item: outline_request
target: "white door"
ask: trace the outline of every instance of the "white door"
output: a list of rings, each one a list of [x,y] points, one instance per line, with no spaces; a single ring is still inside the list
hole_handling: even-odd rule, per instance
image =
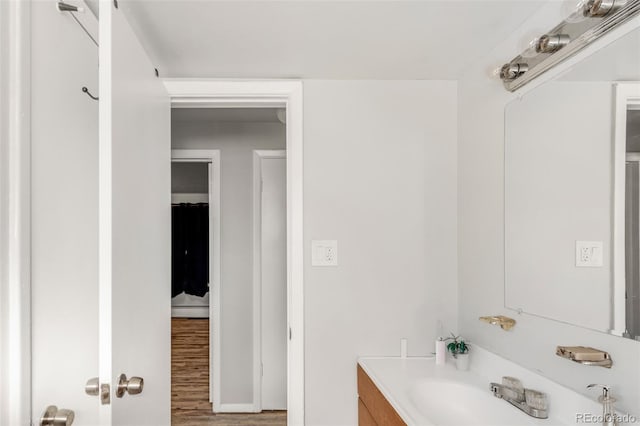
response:
[[[101,383],[111,383],[111,402],[100,409],[101,425],[170,425],[170,228],[170,101],[162,83],[124,16],[113,0],[101,0],[99,18],[100,39],[99,186],[99,306],[99,366]],[[116,395],[119,374],[143,377],[144,383],[143,392],[136,395],[126,394],[120,398]]]
[[[282,158],[261,158],[262,191],[261,205],[261,280],[262,366],[263,370],[261,408],[265,410],[285,410],[287,398],[287,278],[286,251],[286,160]]]
[[[98,402],[84,393],[84,382],[98,374],[98,123],[99,103],[82,92],[82,86],[97,95],[98,85],[98,48],[71,15],[59,12],[53,2],[29,1],[31,12],[31,225],[32,357],[23,361],[31,364],[32,420],[35,425],[48,405],[74,410],[76,425],[95,425],[98,421]],[[78,16],[88,32],[97,37],[98,22],[89,12]],[[8,378],[0,376],[0,382]]]

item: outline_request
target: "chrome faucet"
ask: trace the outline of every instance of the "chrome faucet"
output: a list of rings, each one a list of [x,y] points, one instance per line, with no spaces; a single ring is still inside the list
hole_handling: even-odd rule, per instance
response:
[[[548,418],[548,407],[547,396],[545,393],[530,389],[525,389],[519,379],[506,376],[502,378],[502,384],[494,383],[490,383],[490,389],[494,396],[505,400],[517,408],[529,415],[535,418],[544,419]]]

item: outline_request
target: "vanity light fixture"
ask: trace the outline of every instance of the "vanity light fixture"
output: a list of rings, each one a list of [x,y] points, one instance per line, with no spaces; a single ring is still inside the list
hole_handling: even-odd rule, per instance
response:
[[[500,71],[500,79],[507,81],[512,81],[514,80],[523,74],[528,70],[528,64],[520,62],[522,63],[510,63],[503,65]]]
[[[567,45],[571,40],[569,35],[565,34],[559,34],[551,35],[545,34],[538,39],[535,46],[536,53],[550,53],[555,52],[559,50],[563,47]]]
[[[617,27],[627,22],[640,13],[640,0],[582,0],[578,8],[559,24],[536,40],[520,54],[511,60],[502,67],[499,74],[506,89],[513,92],[527,83],[578,52],[593,42]]]
[[[589,0],[584,3],[583,10],[583,15],[586,17],[601,17],[605,16],[614,11],[617,10],[626,4],[627,0]]]

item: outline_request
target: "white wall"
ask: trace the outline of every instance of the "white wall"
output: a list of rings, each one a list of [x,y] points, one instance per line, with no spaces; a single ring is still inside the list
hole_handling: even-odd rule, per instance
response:
[[[36,420],[50,404],[76,411],[76,424],[98,424],[98,397],[88,397],[84,392],[85,381],[98,375],[98,289],[97,280],[98,240],[98,103],[81,91],[83,85],[97,93],[98,69],[98,50],[70,15],[58,13],[52,2],[32,2],[32,75],[32,147],[32,219],[32,414]]]
[[[517,96],[504,90],[501,83],[488,72],[513,57],[521,48],[520,41],[533,30],[545,31],[554,26],[562,17],[560,1],[550,3],[522,26],[517,32],[489,54],[472,65],[459,83],[458,207],[459,215],[459,293],[460,331],[466,337],[500,355],[582,393],[593,395],[584,388],[588,383],[606,383],[612,385],[620,407],[638,414],[640,403],[640,343],[529,315],[519,315],[504,308],[504,194],[503,190],[504,122],[504,109],[506,104]],[[588,345],[608,351],[613,357],[614,365],[612,369],[589,367],[572,363],[555,355],[555,345]],[[504,314],[515,317],[518,323],[510,333],[477,320],[480,315]],[[602,45],[602,40],[538,80],[548,79]],[[537,85],[533,82],[522,93]],[[637,18],[629,25],[638,25]],[[615,32],[627,31],[627,26]],[[552,406],[563,401],[551,401]],[[576,295],[577,304],[581,295]]]
[[[223,404],[251,404],[253,400],[253,363],[252,321],[253,297],[252,289],[253,217],[253,192],[253,149],[285,149],[285,126],[279,123],[216,123],[203,120],[180,121],[172,119],[172,148],[177,149],[219,149],[221,153],[221,290],[222,340],[221,365],[222,373],[221,396]]]
[[[546,84],[507,105],[505,111],[506,120],[505,135],[505,224],[505,302],[507,307],[602,331],[612,330],[611,265],[613,164],[611,139],[613,94],[612,82],[573,82],[559,81]],[[575,244],[578,240],[603,242],[603,265],[599,267],[576,267]],[[566,303],[579,294],[581,303]]]
[[[436,320],[442,320],[445,331],[456,330],[456,186],[456,83],[444,81],[321,81],[304,81],[304,175],[305,295],[305,413],[307,426],[357,424],[356,359],[366,355],[399,355],[400,338],[409,338],[409,355],[425,355],[431,352],[436,335]],[[311,239],[338,239],[339,267],[310,267],[310,250]]]

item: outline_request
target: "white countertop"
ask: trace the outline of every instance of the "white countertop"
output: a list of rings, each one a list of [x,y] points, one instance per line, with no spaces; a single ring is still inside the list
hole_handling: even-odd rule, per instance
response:
[[[401,358],[397,357],[389,358],[363,357],[358,360],[359,364],[406,423],[410,426],[436,425],[436,423],[426,417],[413,400],[411,390],[424,380],[440,380],[453,381],[482,390],[490,395],[489,385],[491,381],[500,382],[501,377],[486,378],[473,371],[458,371],[453,363],[449,362],[444,365],[435,365],[434,357],[415,357]],[[535,419],[520,411],[505,401],[497,400],[504,405],[505,410],[514,410],[522,415],[522,425],[541,425],[552,426],[566,424],[553,417],[553,410],[551,410],[549,419]]]

